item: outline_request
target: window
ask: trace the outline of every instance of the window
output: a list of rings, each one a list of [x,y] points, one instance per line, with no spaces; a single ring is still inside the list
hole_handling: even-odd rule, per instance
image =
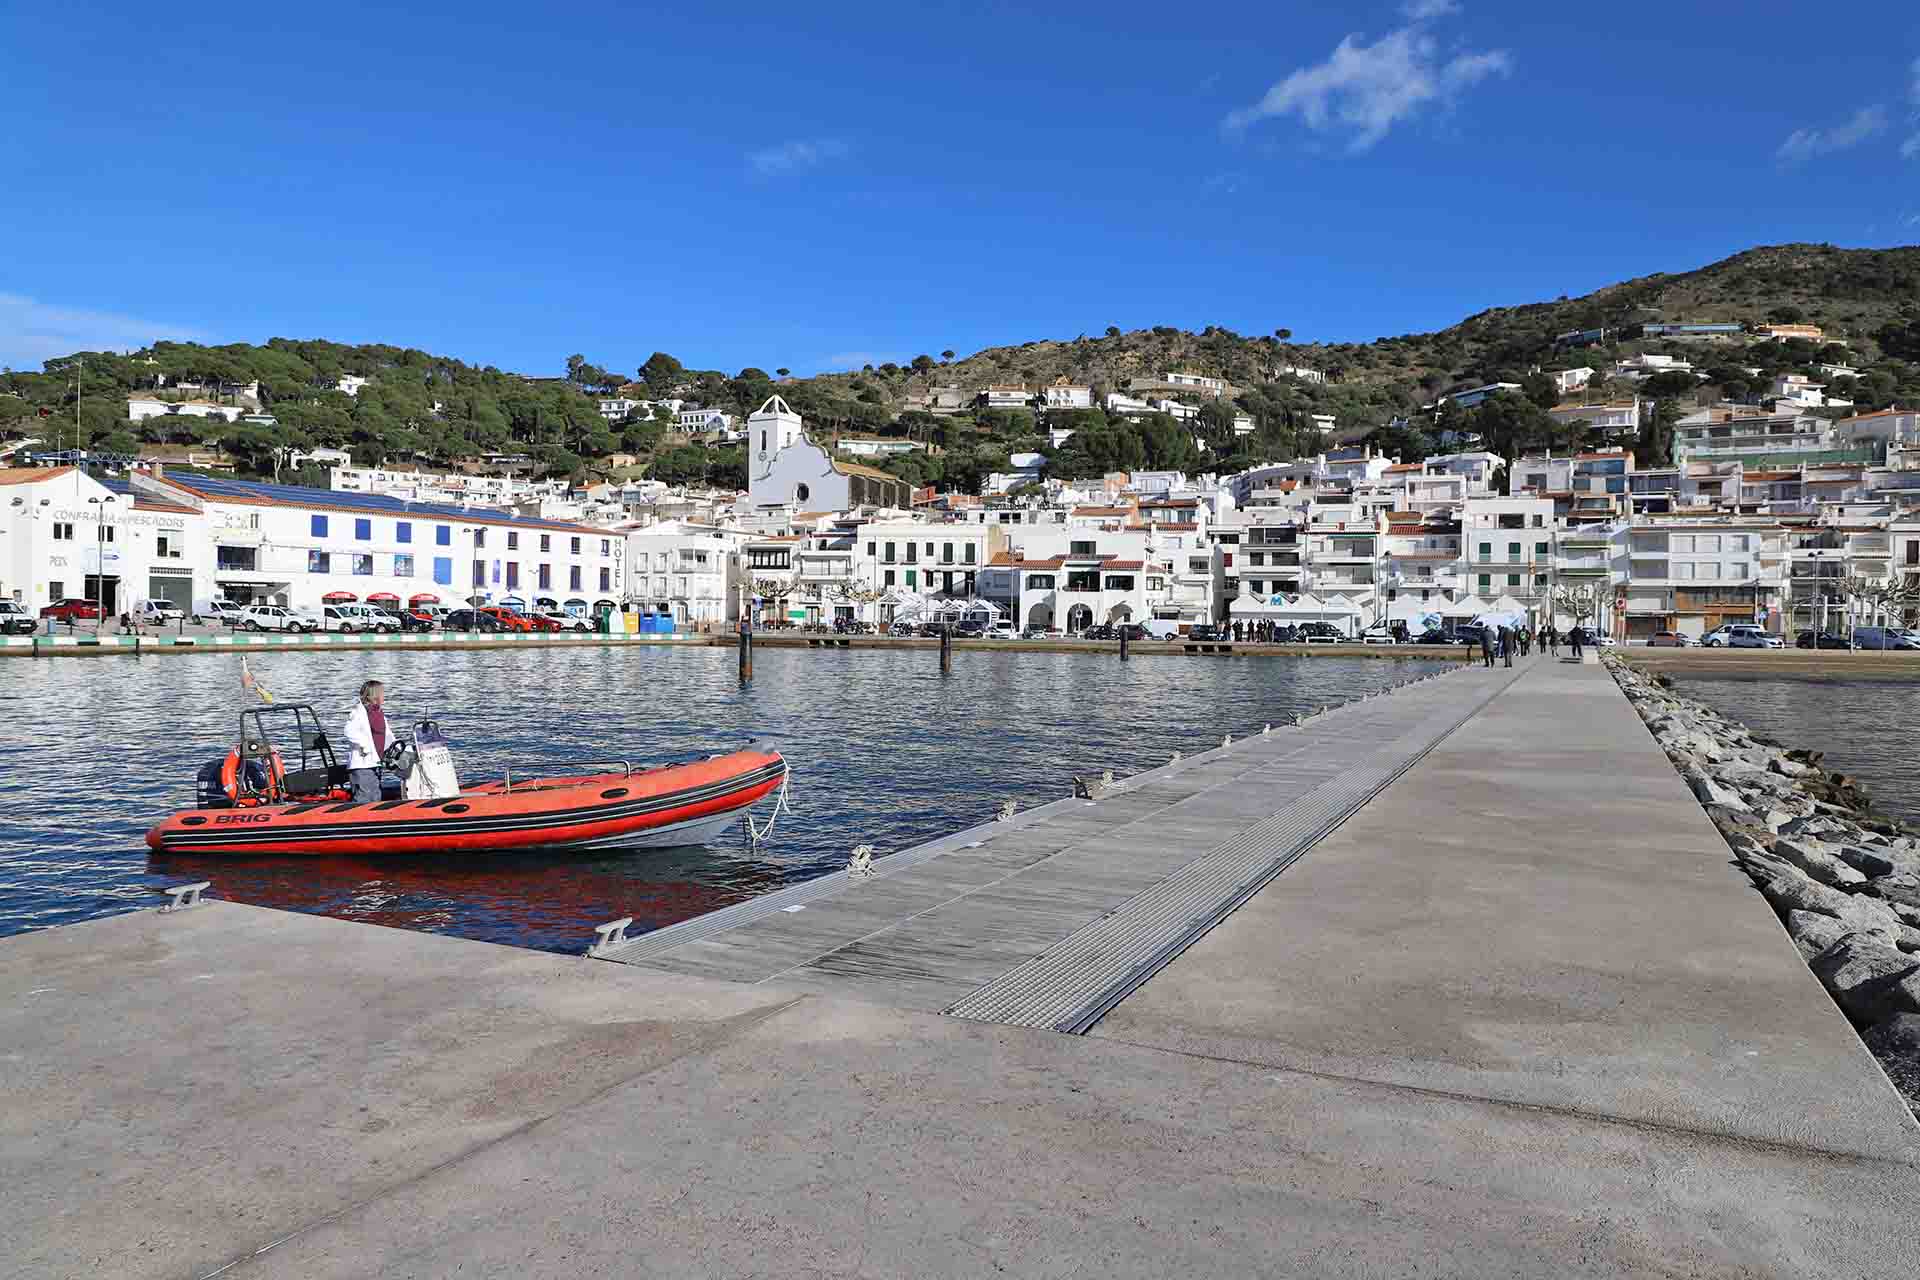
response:
[[[326,552],[310,549],[308,557],[308,573],[324,574],[330,572],[330,555]]]
[[[1487,542],[1483,542],[1479,544],[1479,557],[1483,562],[1491,559],[1491,543]]]
[[[569,574],[569,590],[578,591],[582,589],[582,567],[576,564],[570,567]]]
[[[1506,585],[1511,588],[1520,586],[1521,579],[1519,574],[1508,574]]]
[[[543,563],[539,566],[538,579],[538,587],[542,590],[550,590],[552,586],[552,573],[550,564]]]
[[[518,531],[509,531],[507,534],[507,550],[517,550],[519,546],[518,535]]]
[[[1489,574],[1480,574],[1478,577],[1478,587],[1483,592],[1489,589],[1491,580]]]
[[[1690,562],[1678,562],[1671,565],[1672,575],[1676,580],[1693,580],[1695,576],[1695,566]]]
[[[181,553],[177,541],[167,535],[157,535],[156,542],[156,555],[162,558],[181,558]]]
[[[542,534],[539,539],[539,550],[543,553],[549,552],[551,540],[550,535]]]
[[[74,525],[69,522],[54,522],[53,527],[53,539],[59,541],[74,541]]]
[[[1718,580],[1721,576],[1721,565],[1716,562],[1702,562],[1697,567],[1697,578]]]
[[[55,601],[66,598],[63,580],[50,580],[49,584],[50,598]]]
[[[1265,564],[1265,553],[1261,552],[1249,552],[1249,564],[1254,567],[1263,567]]]
[[[351,557],[353,574],[359,576],[371,576],[373,572],[373,556],[369,554],[356,554]]]
[[[1521,559],[1522,544],[1515,542],[1510,542],[1507,546],[1508,562],[1517,562]]]
[[[1055,577],[1051,574],[1034,574],[1027,577],[1025,585],[1028,589],[1037,590],[1052,590],[1055,585]]]
[[[394,556],[393,573],[395,577],[412,577],[414,573],[414,557],[408,553],[399,553]]]
[[[1066,587],[1068,591],[1085,591],[1094,592],[1099,590],[1100,575],[1097,570],[1076,570],[1068,573]]]
[[[910,564],[914,564],[918,562],[918,544],[914,542],[905,543],[906,563]]]
[[[475,549],[484,548],[486,544],[485,539],[486,529],[477,527],[474,531]]]
[[[1106,589],[1116,591],[1130,591],[1134,590],[1135,578],[1131,575],[1109,575],[1106,579]]]
[[[1695,548],[1693,534],[1675,534],[1670,537],[1670,552],[1684,554],[1692,554]]]
[[[1696,548],[1699,553],[1719,554],[1721,541],[1720,536],[1716,534],[1702,534],[1696,538]]]
[[[484,587],[486,582],[485,561],[472,561],[472,586],[476,588]]]
[[[876,543],[871,541],[867,543],[866,551],[866,555],[871,559],[876,557]]]
[[[1070,546],[1070,552],[1074,557],[1095,555],[1095,543],[1091,541],[1071,541]]]
[[[506,565],[506,586],[510,591],[519,588],[519,561],[509,561]]]
[[[114,541],[116,530],[114,526],[103,523],[99,528],[99,541],[110,543]]]
[[[942,548],[941,563],[946,564],[950,564],[954,563],[954,548],[951,542],[942,543]]]
[[[581,539],[576,536],[570,538],[570,550],[571,554],[577,555],[581,553]]]
[[[328,533],[328,516],[313,513],[310,517],[310,536],[317,537],[325,537]]]
[[[905,586],[909,588],[914,588],[917,584],[917,574],[915,570],[909,569],[905,571]]]
[[[610,554],[610,539],[600,539],[600,555],[604,557]]]
[[[371,541],[371,534],[372,523],[370,519],[356,518],[354,522],[354,536],[357,541]]]
[[[1549,555],[1549,544],[1543,541],[1535,543],[1535,550],[1536,558],[1544,559]]]
[[[435,546],[450,546],[451,540],[451,527],[446,525],[437,525],[435,532]]]
[[[412,538],[411,522],[401,521],[396,523],[396,542],[402,544],[411,544]]]
[[[602,567],[599,571],[599,591],[604,592],[611,590],[611,570],[606,567]]]
[[[891,569],[883,570],[883,585],[887,587],[892,587],[896,585],[896,571]]]
[[[451,586],[452,581],[452,561],[450,557],[434,557],[432,579],[435,584]]]
[[[1544,515],[1537,513],[1532,516],[1532,527],[1539,528],[1544,526]]]

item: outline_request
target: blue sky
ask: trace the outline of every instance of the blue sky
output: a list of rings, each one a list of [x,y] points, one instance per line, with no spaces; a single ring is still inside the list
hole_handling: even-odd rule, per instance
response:
[[[0,126],[0,362],[23,368],[76,347],[133,347],[159,337],[258,342],[274,335],[393,342],[525,372],[557,372],[570,352],[627,372],[659,348],[696,367],[815,370],[1165,323],[1340,342],[1442,327],[1484,307],[1580,293],[1630,274],[1690,268],[1756,243],[1809,240],[1869,246],[1920,242],[1920,4],[1849,4],[1829,32],[1804,4],[1617,3],[1600,8],[1479,0],[1369,4],[693,6],[658,14],[620,6],[426,1],[405,5],[10,5],[0,10]]]

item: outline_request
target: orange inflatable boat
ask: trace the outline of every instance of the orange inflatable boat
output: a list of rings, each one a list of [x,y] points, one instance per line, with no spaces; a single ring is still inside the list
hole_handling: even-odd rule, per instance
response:
[[[434,748],[409,739],[394,742],[383,759],[384,768],[405,781],[389,781],[380,801],[356,802],[312,707],[300,704],[243,712],[240,747],[200,770],[198,804],[155,825],[146,836],[150,849],[168,853],[264,855],[481,853],[548,848],[637,848],[704,843],[730,827],[748,807],[784,787],[788,766],[776,750],[753,748],[652,768],[594,766],[582,773],[495,781],[468,788],[447,785],[450,767],[438,781],[422,761]],[[300,745],[282,755],[269,731],[275,727],[297,729]],[[438,733],[423,723],[421,740]]]

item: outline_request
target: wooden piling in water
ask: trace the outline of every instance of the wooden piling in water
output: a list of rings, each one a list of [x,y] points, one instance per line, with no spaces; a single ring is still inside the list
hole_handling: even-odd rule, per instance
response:
[[[743,620],[739,628],[738,651],[738,677],[741,682],[750,682],[752,678],[753,658],[753,641],[750,623]]]
[[[940,635],[940,669],[943,675],[952,673],[952,624],[942,625]]]

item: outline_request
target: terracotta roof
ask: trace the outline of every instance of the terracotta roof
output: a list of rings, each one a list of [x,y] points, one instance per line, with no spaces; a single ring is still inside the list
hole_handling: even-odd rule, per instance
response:
[[[1121,561],[1115,560],[1103,563],[1100,567],[1104,570],[1140,570],[1146,568],[1145,561]]]
[[[0,468],[0,485],[28,484],[59,477],[73,471],[73,466],[60,466],[49,468]]]
[[[1406,463],[1391,465],[1385,468],[1385,473],[1400,473],[1424,470],[1425,463]]]
[[[1624,450],[1605,451],[1582,453],[1576,455],[1575,460],[1601,460],[1624,459],[1630,455]]]
[[[1197,522],[1156,522],[1156,527],[1163,531],[1197,531],[1200,526]]]
[[[893,482],[904,486],[907,482],[892,474],[878,469],[859,464],[846,462],[835,459],[829,464],[840,474],[851,476],[859,476]]]
[[[1178,499],[1164,498],[1162,499],[1141,499],[1139,505],[1146,507],[1198,507],[1200,501],[1196,498],[1184,498]]]

